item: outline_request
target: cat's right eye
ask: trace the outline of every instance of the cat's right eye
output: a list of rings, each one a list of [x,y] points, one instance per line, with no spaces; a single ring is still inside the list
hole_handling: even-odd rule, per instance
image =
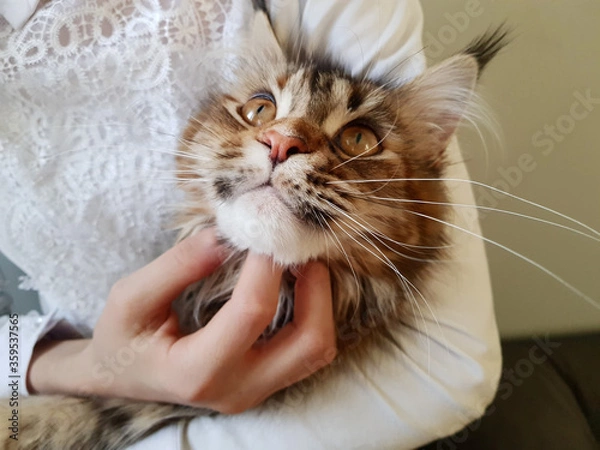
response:
[[[360,125],[353,125],[345,128],[338,134],[338,145],[345,154],[351,157],[370,156],[376,155],[382,151],[381,141],[372,129],[368,127]]]
[[[240,113],[244,120],[249,124],[256,127],[261,126],[275,119],[277,110],[277,108],[272,98],[266,95],[260,95],[252,98],[242,107]]]

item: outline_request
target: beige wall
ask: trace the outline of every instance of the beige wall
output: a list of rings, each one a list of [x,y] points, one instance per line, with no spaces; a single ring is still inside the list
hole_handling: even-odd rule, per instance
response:
[[[505,21],[513,28],[514,41],[490,66],[482,78],[482,93],[496,115],[502,131],[502,142],[496,142],[488,136],[489,160],[487,164],[481,140],[472,130],[464,130],[460,135],[463,149],[467,150],[472,177],[482,182],[506,186],[510,192],[557,210],[600,230],[600,2],[596,0],[422,0],[426,18],[425,33],[426,53],[431,60],[438,60],[455,52],[489,27]],[[499,324],[503,336],[520,336],[538,333],[600,330],[600,307],[594,307],[536,268],[501,250],[488,246]],[[481,220],[486,236],[530,257],[586,293],[600,305],[600,244],[572,233],[522,219],[491,213]],[[521,206],[518,202],[486,196],[484,189],[476,189],[481,204],[531,214],[550,220],[558,219],[537,209]],[[591,104],[580,99],[590,94],[596,101]],[[556,127],[555,131],[545,129],[546,125]]]

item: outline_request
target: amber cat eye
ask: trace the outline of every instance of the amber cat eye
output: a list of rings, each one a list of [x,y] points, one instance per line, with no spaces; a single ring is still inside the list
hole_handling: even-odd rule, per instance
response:
[[[277,110],[274,99],[269,94],[259,94],[250,99],[241,109],[240,113],[246,122],[253,126],[261,126],[275,119]]]
[[[359,125],[345,127],[338,135],[338,144],[341,150],[347,155],[352,157],[363,156],[372,156],[380,152],[382,149],[380,141],[376,134],[368,127]]]

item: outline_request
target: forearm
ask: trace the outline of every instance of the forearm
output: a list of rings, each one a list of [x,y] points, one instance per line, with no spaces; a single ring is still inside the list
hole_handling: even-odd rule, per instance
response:
[[[28,391],[33,394],[54,394],[87,395],[98,395],[98,383],[93,374],[93,366],[88,349],[91,339],[77,339],[60,341],[42,340],[35,347],[27,376]]]
[[[140,371],[130,367],[129,360],[121,364],[112,357],[99,358],[94,346],[92,339],[46,340],[39,341],[34,350],[27,375],[27,385],[29,393],[36,394],[82,396],[116,397],[150,401],[174,401],[174,399],[159,395],[149,386],[154,386],[152,372],[140,376]],[[129,347],[122,347],[141,349],[141,345],[134,343]]]

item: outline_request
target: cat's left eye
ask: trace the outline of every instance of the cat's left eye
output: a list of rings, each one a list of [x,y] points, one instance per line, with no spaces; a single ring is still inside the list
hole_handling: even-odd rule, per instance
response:
[[[260,95],[252,98],[242,107],[240,113],[246,122],[253,126],[261,126],[275,119],[277,110],[276,106],[272,98],[266,95]]]
[[[365,156],[372,156],[379,153],[382,149],[380,140],[374,132],[368,127],[360,125],[355,125],[344,128],[338,136],[338,144],[341,150],[347,155],[352,157]]]

